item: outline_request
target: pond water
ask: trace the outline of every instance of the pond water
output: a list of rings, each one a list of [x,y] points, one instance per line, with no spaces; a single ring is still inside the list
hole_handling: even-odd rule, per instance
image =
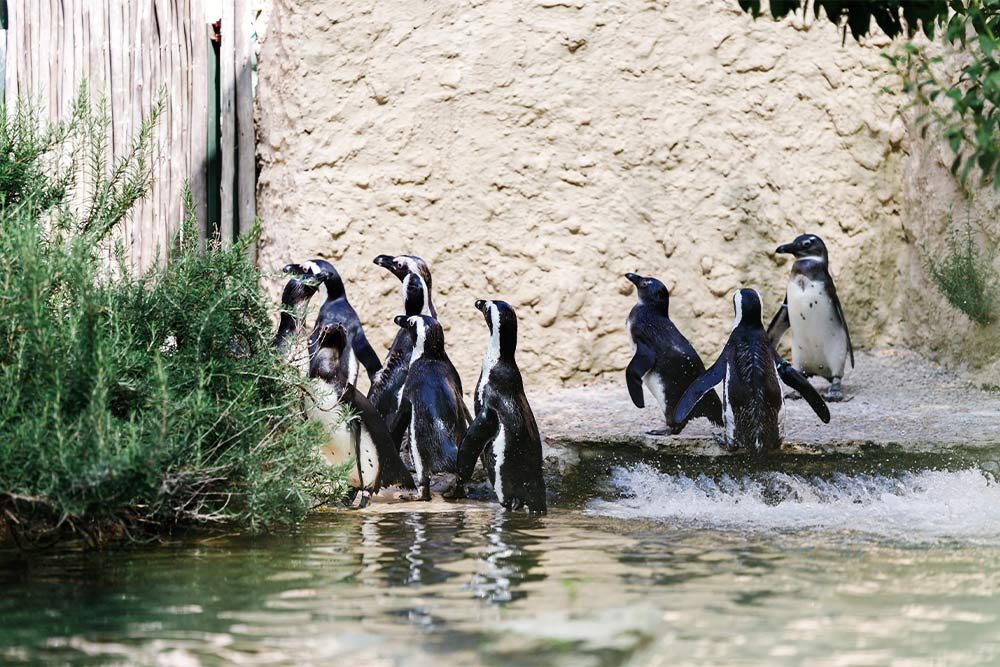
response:
[[[343,664],[419,666],[464,665],[962,665],[1000,665],[1000,487],[994,482],[996,451],[980,451],[946,456],[862,454],[851,457],[785,457],[763,469],[735,459],[663,458],[654,463],[626,460],[592,463],[561,485],[558,501],[546,517],[504,514],[488,504],[468,502],[450,507],[407,505],[405,511],[317,513],[296,531],[255,538],[227,536],[95,553],[69,549],[44,555],[0,554],[0,664],[284,665]]]

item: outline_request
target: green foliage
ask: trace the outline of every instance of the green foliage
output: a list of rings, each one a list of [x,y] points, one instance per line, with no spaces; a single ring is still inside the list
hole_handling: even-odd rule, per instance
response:
[[[855,40],[860,39],[869,33],[872,27],[872,20],[890,38],[905,33],[911,37],[920,29],[931,38],[936,25],[945,23],[948,17],[949,5],[961,4],[954,1],[950,3],[946,0],[869,0],[861,1],[839,0],[812,0],[812,8],[815,18],[824,13],[831,22],[850,31]],[[769,0],[768,5],[773,19],[780,19],[797,10],[808,11],[809,0]],[[738,0],[739,8],[757,18],[761,13],[761,0]]]
[[[964,184],[977,169],[981,180],[1000,185],[1000,120],[997,113],[1000,102],[1000,41],[1000,0],[970,0],[966,3],[953,2],[954,13],[948,21],[943,37],[945,43],[962,54],[957,68],[949,68],[944,56],[928,54],[927,49],[911,44],[904,45],[897,54],[886,56],[902,78],[905,92],[910,93],[922,112],[916,119],[923,136],[931,126],[939,127],[954,156],[950,169]]]
[[[82,91],[68,120],[42,128],[29,104],[0,109],[0,392],[0,503],[21,518],[44,515],[77,524],[125,518],[161,527],[181,523],[237,523],[255,529],[298,519],[316,503],[337,498],[345,492],[343,471],[332,470],[319,456],[320,429],[304,415],[304,379],[270,349],[271,325],[257,270],[246,258],[246,239],[227,250],[215,245],[200,253],[191,206],[169,260],[138,276],[129,270],[120,247],[114,261],[108,253],[115,229],[150,186],[150,148],[153,129],[163,104],[161,96],[123,157],[106,165],[107,119],[100,109],[93,113]]]
[[[971,223],[967,221],[963,230],[952,226],[945,250],[940,256],[934,256],[926,247],[922,248],[928,271],[940,291],[954,307],[960,310],[976,323],[986,325],[994,321],[1000,277],[993,265],[997,250],[982,251],[974,237]]]

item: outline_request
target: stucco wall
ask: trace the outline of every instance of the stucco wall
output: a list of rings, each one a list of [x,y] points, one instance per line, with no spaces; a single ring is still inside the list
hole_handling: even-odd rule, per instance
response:
[[[824,20],[811,26],[750,20],[732,0],[672,1],[520,0],[468,2],[374,3],[351,0],[276,1],[260,57],[259,122],[261,265],[274,271],[289,260],[325,256],[337,265],[374,344],[384,349],[395,335],[391,317],[401,311],[398,280],[370,262],[379,253],[420,255],[432,265],[438,309],[453,359],[470,387],[476,379],[487,332],[472,300],[495,297],[512,302],[520,318],[519,360],[528,382],[540,387],[616,377],[631,357],[624,322],[635,296],[623,273],[633,271],[662,278],[672,292],[672,317],[706,359],[714,359],[731,326],[731,291],[740,286],[758,287],[770,313],[778,304],[790,265],[772,255],[774,247],[807,230],[825,237],[856,345],[862,347],[917,340],[906,319],[915,240],[902,219],[908,182],[907,125],[896,114],[902,100],[880,91],[887,81],[879,45],[857,46]],[[276,275],[269,288],[277,298],[282,278]]]

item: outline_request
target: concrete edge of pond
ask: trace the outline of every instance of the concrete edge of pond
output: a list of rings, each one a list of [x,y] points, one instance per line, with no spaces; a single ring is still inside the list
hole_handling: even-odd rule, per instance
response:
[[[1000,443],[1000,393],[979,389],[910,350],[894,349],[858,352],[856,367],[843,383],[847,401],[830,404],[832,421],[824,425],[803,400],[786,400],[786,442],[783,453],[842,453],[866,446],[891,446],[918,450],[939,449],[954,446],[976,446]],[[664,427],[663,417],[648,396],[646,409],[638,409],[631,403],[622,378],[621,382],[533,393],[528,391],[548,453],[591,446],[600,449],[620,447],[651,453],[715,456],[728,453],[711,438],[717,431],[705,418],[692,421],[680,436],[650,436],[647,431]],[[814,384],[823,391],[827,383],[814,379]]]

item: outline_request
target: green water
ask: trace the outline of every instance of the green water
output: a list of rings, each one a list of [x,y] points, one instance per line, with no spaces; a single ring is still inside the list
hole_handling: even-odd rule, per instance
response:
[[[656,665],[1000,665],[1000,491],[979,469],[897,471],[895,475],[757,476],[739,480],[639,467],[618,469],[583,497],[560,503],[544,518],[510,515],[483,504],[467,503],[452,511],[326,513],[313,516],[297,531],[254,539],[232,536],[95,553],[69,549],[45,555],[0,554],[0,660],[1,664],[272,665]]]

